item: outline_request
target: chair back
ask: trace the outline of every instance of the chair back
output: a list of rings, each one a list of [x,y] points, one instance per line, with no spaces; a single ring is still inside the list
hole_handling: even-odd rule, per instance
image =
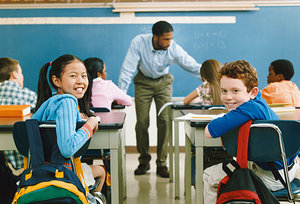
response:
[[[252,122],[250,129],[248,145],[248,160],[256,162],[272,162],[280,160],[284,161],[283,162],[283,169],[285,180],[283,180],[274,166],[272,170],[274,177],[279,179],[286,189],[288,193],[283,194],[290,203],[294,198],[293,193],[297,193],[299,186],[292,191],[291,183],[289,179],[288,173],[288,169],[287,158],[295,157],[299,154],[300,144],[300,122],[292,120],[257,120]],[[235,128],[234,130],[230,131],[221,137],[223,144],[225,148],[231,155],[236,156],[237,150],[238,132],[239,128]],[[277,194],[282,196],[282,192]]]
[[[42,141],[43,148],[44,154],[44,158],[46,162],[50,162],[53,153],[59,151],[57,143],[56,126],[55,122],[53,121],[48,121],[46,122],[39,122],[39,128]],[[13,129],[13,138],[18,151],[25,157],[29,157],[29,145],[28,134],[26,125],[26,121],[19,121],[14,124]],[[84,154],[88,147],[90,142],[90,139],[74,154],[74,158],[78,157]],[[81,127],[84,123],[78,121],[77,125],[77,129]]]
[[[289,158],[296,155],[300,148],[300,122],[292,120],[257,120],[252,122],[249,138],[248,149],[248,160],[252,161],[261,162],[268,162],[277,161],[282,159],[281,150],[279,147],[282,146],[287,158]],[[231,155],[236,156],[237,151],[238,131],[239,127],[227,132],[227,133],[221,137],[223,144],[225,148]]]

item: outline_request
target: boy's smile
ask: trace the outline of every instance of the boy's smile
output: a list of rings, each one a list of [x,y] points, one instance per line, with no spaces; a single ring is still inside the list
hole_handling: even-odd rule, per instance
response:
[[[248,101],[255,98],[257,94],[257,87],[253,88],[248,94],[247,89],[242,80],[240,79],[231,78],[226,76],[223,76],[220,81],[221,93],[221,99],[225,106],[229,111],[234,110],[239,106]],[[255,91],[252,90],[256,89],[255,90]]]

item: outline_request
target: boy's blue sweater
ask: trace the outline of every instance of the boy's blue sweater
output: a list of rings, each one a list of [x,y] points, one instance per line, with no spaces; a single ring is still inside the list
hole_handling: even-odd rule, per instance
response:
[[[262,99],[261,92],[259,92],[255,99],[249,101],[244,103],[234,110],[231,111],[222,117],[211,121],[208,125],[208,129],[212,137],[215,138],[220,137],[229,131],[241,125],[250,120],[280,120],[280,119],[273,110],[269,107],[264,99]],[[269,170],[269,166],[265,163],[257,163],[260,167],[266,170]],[[278,170],[283,168],[282,161],[278,161],[275,164]],[[286,159],[289,165],[294,161],[295,157]],[[269,147],[272,148],[274,147]]]

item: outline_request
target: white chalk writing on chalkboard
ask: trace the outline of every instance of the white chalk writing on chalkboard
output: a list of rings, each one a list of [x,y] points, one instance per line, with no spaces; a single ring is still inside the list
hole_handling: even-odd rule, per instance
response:
[[[227,35],[227,32],[223,30],[219,31],[215,31],[199,32],[194,32],[193,35],[193,39],[194,39],[196,43],[193,44],[193,48],[196,49],[208,49],[213,47],[221,49],[226,49],[226,46],[225,39]]]
[[[152,33],[152,25],[146,25],[139,27],[139,31],[138,29],[139,34],[145,34]]]

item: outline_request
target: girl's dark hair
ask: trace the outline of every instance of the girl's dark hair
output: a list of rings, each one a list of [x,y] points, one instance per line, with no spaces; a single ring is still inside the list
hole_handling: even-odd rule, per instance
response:
[[[75,56],[73,55],[67,54],[59,57],[52,62],[47,62],[49,63],[44,64],[40,71],[39,75],[38,88],[36,110],[42,105],[42,103],[49,99],[52,95],[52,91],[50,85],[48,84],[50,83],[53,89],[54,88],[57,92],[57,88],[55,85],[52,80],[52,77],[55,76],[60,79],[64,71],[65,66],[75,61],[79,61],[83,63],[82,60]],[[78,101],[80,112],[85,114],[89,117],[92,116],[89,105],[91,100],[91,89],[90,91],[91,86],[89,85],[83,97],[84,98],[78,99]],[[47,77],[48,67],[50,69],[49,71],[48,80]]]
[[[102,59],[94,57],[96,58],[88,58],[84,60],[84,64],[91,79],[92,80],[98,77],[97,73],[100,72],[101,74],[103,73],[104,63]]]
[[[162,36],[163,34],[164,33],[173,32],[173,28],[171,24],[165,21],[159,21],[157,22],[153,25],[152,30],[153,35]]]
[[[271,65],[272,66],[274,71],[276,75],[281,74],[284,76],[285,80],[289,80],[293,77],[294,73],[294,71],[293,64],[289,61],[284,59],[280,59],[272,62]]]

